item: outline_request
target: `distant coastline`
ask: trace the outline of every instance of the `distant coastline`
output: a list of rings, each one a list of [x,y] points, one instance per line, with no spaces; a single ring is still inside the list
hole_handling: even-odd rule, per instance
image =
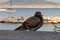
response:
[[[0,8],[60,8],[60,5],[3,5],[1,6],[0,4]]]

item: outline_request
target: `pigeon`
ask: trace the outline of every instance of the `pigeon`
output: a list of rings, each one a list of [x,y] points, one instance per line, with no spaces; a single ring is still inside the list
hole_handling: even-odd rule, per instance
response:
[[[22,25],[15,29],[15,30],[19,30],[26,31],[24,30],[34,31],[38,30],[41,26],[42,28],[43,22],[43,17],[41,13],[42,12],[37,11],[36,13],[35,11],[35,15],[31,17],[30,17],[25,21],[24,21]]]

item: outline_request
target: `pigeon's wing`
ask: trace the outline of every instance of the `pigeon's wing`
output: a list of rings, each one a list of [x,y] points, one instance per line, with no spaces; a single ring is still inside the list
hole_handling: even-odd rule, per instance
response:
[[[37,17],[31,17],[27,19],[21,26],[14,30],[27,30],[27,29],[31,31],[36,31],[39,27],[40,29],[40,24],[41,22],[39,18]]]
[[[37,17],[32,17],[28,18],[23,24],[25,27],[26,25],[26,28],[30,29],[28,28],[34,28],[38,26],[40,22],[40,19]]]

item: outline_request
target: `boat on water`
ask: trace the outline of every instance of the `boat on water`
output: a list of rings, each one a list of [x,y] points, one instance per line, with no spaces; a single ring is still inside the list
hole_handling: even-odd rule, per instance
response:
[[[9,8],[5,9],[0,9],[0,11],[5,12],[15,12],[17,11],[12,9],[12,8]]]
[[[6,11],[6,9],[0,9],[0,11]]]
[[[55,26],[54,31],[56,32],[60,32],[60,26]]]
[[[60,26],[55,26],[56,29],[60,29]]]

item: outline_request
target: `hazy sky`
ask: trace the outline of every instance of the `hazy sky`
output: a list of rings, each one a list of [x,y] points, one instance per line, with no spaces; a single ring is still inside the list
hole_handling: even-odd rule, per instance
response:
[[[33,4],[42,4],[46,5],[44,4],[49,5],[60,5],[60,0],[13,0],[13,4],[17,5],[18,4],[26,4],[24,5]],[[10,4],[10,0],[1,0],[0,3],[1,5],[1,3],[6,4]]]
[[[51,2],[60,3],[60,0],[45,0]]]
[[[8,1],[10,0],[0,0],[0,3],[3,3]]]

